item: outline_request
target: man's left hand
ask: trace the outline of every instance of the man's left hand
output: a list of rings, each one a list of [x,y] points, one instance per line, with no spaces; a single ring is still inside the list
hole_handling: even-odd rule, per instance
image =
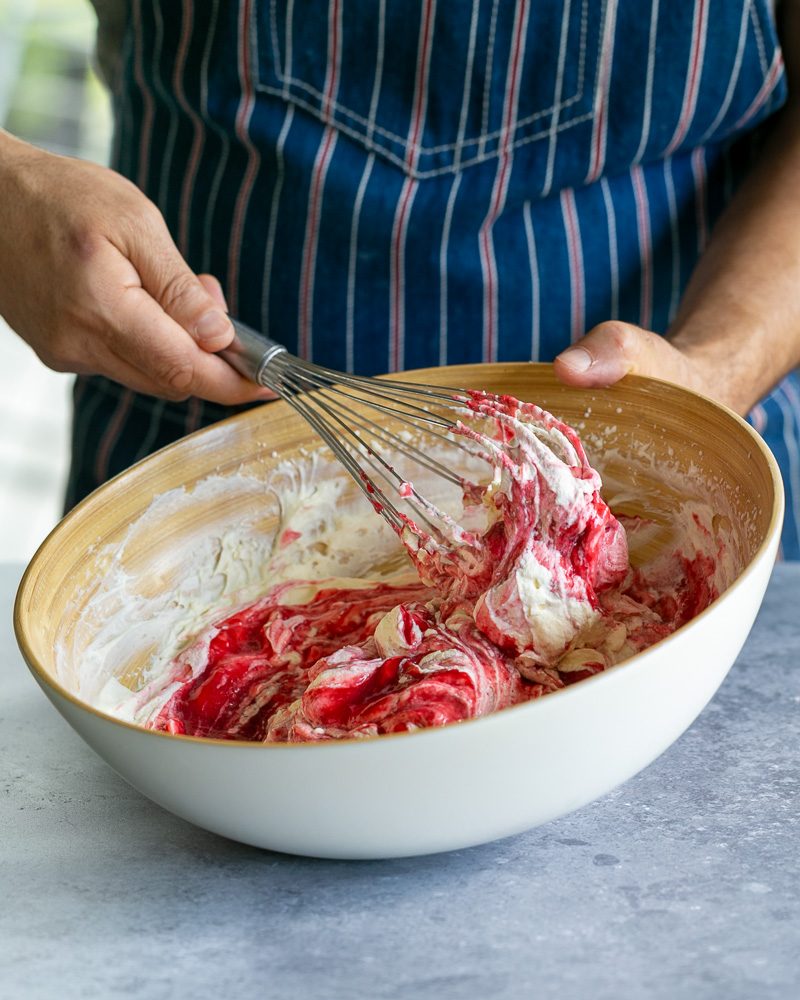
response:
[[[554,368],[558,378],[567,385],[590,388],[611,386],[626,375],[634,373],[674,382],[716,399],[737,410],[748,409],[730,395],[727,399],[724,380],[712,376],[698,359],[691,357],[689,352],[676,346],[664,337],[634,325],[616,321],[606,321],[593,328],[587,335],[564,351],[555,359]]]

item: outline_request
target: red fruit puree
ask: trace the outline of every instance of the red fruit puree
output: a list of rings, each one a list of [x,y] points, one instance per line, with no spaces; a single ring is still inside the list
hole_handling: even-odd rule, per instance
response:
[[[576,431],[538,407],[509,397],[473,392],[464,399],[464,415],[456,430],[487,463],[492,475],[487,485],[464,481],[461,525],[482,524],[473,530],[453,524],[436,537],[408,518],[400,537],[419,575],[418,584],[357,583],[347,588],[309,580],[313,596],[303,604],[290,602],[299,581],[278,583],[258,601],[220,621],[173,661],[169,679],[175,690],[148,725],[171,733],[255,741],[307,741],[370,736],[454,723],[534,699],[599,672],[670,634],[716,598],[714,545],[697,546],[689,553],[674,552],[649,575],[629,565],[626,530],[600,496],[601,478],[589,464]],[[299,532],[281,534],[278,545],[292,545]],[[697,519],[697,536],[713,541]]]

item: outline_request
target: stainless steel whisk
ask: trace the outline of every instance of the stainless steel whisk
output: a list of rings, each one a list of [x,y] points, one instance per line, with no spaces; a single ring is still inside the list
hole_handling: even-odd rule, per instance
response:
[[[455,524],[431,503],[380,452],[387,446],[460,488],[465,483],[457,469],[450,469],[401,435],[382,425],[381,420],[402,420],[408,426],[446,444],[470,451],[469,441],[460,438],[457,442],[448,434],[457,426],[459,410],[463,414],[467,400],[462,390],[395,380],[352,375],[302,360],[288,352],[286,348],[235,320],[237,338],[221,355],[242,375],[269,389],[292,406],[322,438],[375,508],[396,531],[401,531],[407,521],[386,489],[392,487],[438,535],[450,537]]]

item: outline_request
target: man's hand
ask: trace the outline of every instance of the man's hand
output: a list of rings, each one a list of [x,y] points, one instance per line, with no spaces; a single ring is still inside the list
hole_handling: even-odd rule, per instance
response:
[[[112,171],[96,165],[46,153],[0,132],[0,313],[46,364],[57,371],[104,375],[135,390],[176,401],[193,395],[231,406],[267,397],[271,394],[247,381],[214,353],[228,346],[234,335],[219,282],[209,275],[194,275],[180,255],[157,208],[133,184]]]
[[[681,349],[664,337],[636,326],[616,321],[608,321],[598,325],[579,341],[563,352],[555,359],[554,366],[557,377],[565,384],[590,388],[607,387],[614,384],[627,374],[636,373],[674,382],[714,398],[744,413],[749,408],[728,391],[726,384],[720,373],[708,372],[702,360],[692,357],[690,348]]]

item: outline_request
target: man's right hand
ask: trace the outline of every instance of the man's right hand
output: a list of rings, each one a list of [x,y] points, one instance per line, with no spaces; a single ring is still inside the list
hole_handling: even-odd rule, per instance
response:
[[[194,275],[180,254],[157,207],[133,184],[108,168],[44,152],[0,131],[0,313],[48,367],[58,371],[103,375],[140,392],[178,401],[192,395],[230,406],[272,396],[243,378],[215,353],[229,345],[234,335],[219,283],[210,275]]]

